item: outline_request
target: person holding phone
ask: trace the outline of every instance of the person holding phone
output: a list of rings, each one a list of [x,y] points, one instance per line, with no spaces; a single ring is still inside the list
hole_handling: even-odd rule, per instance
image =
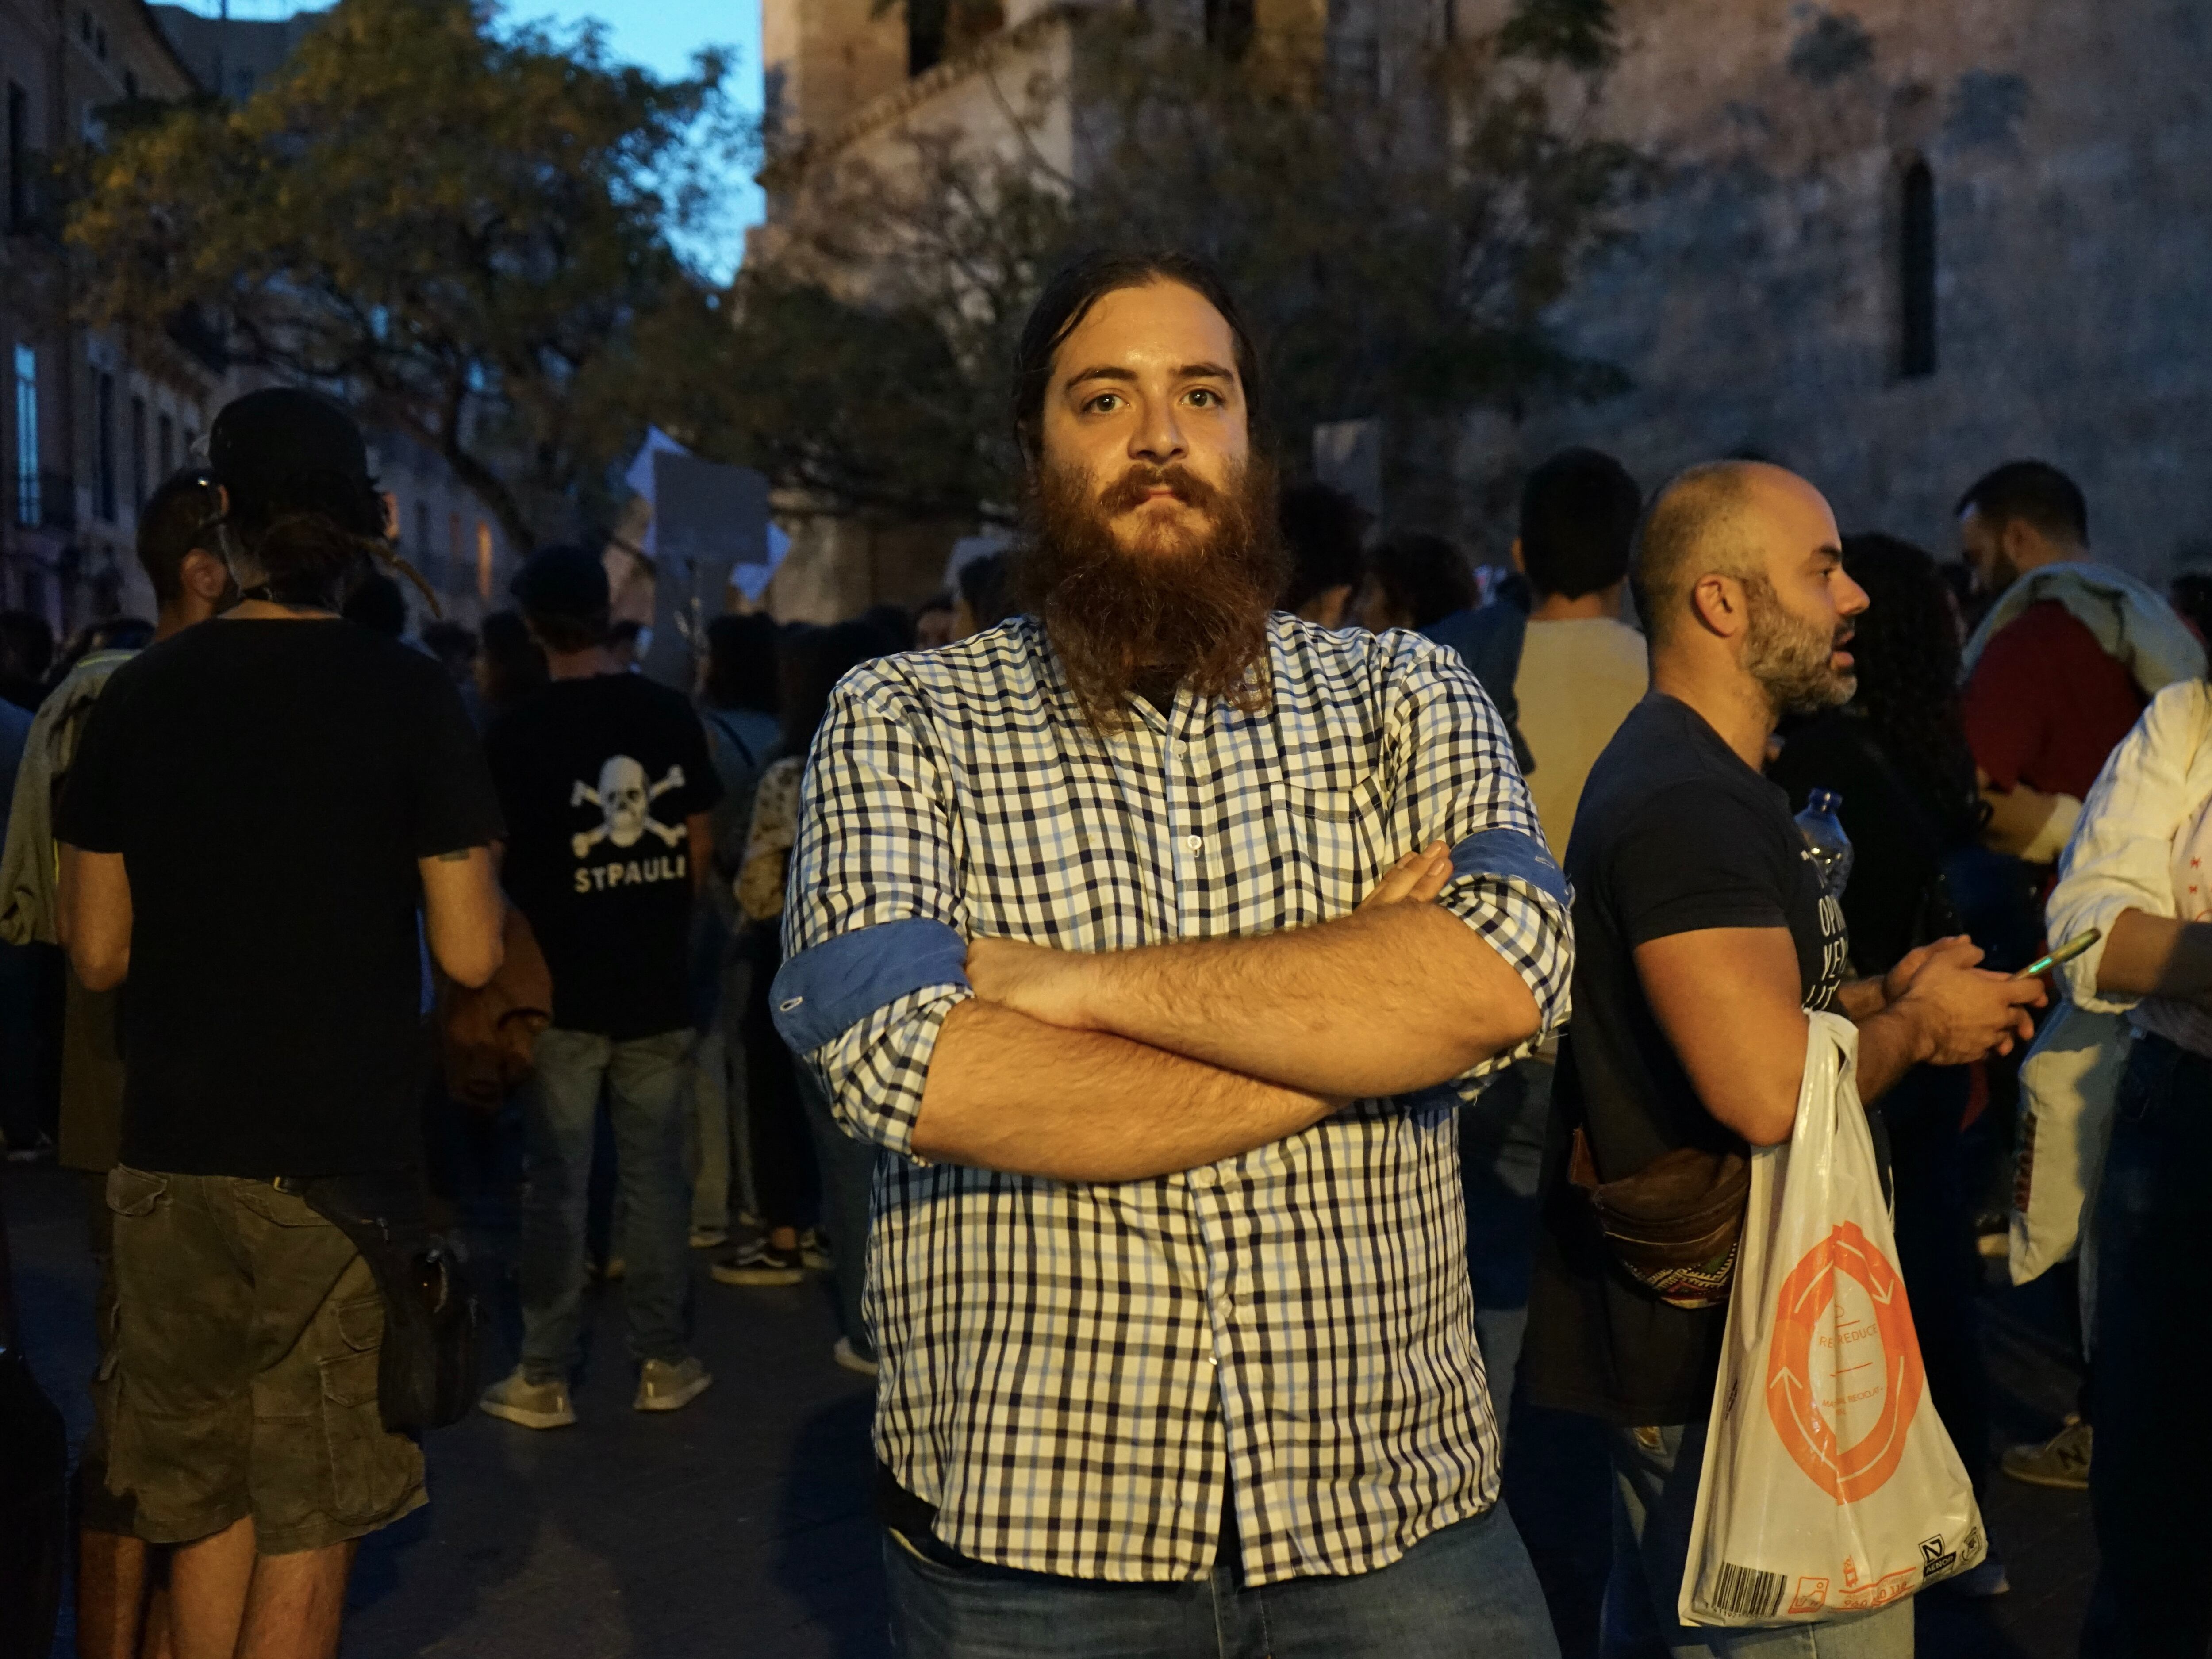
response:
[[[2201,1589],[2212,1565],[2212,1522],[2202,1499],[2212,1482],[2212,1443],[2193,1428],[2212,1343],[2192,1310],[2200,1290],[2203,1173],[2212,1163],[2212,688],[2199,678],[2163,690],[2110,758],[2088,793],[2045,910],[2054,939],[2100,930],[2101,937],[2060,968],[2069,996],[2085,1010],[2125,1013],[2133,1032],[2094,1210],[2097,1439],[2089,1483],[2100,1562],[2083,1650],[2144,1656],[2203,1656],[2212,1644],[2212,1607]]]
[[[1628,1180],[1684,1147],[1725,1156],[1789,1139],[1796,1119],[1812,1010],[1834,1011],[1857,1024],[1860,1096],[1874,1101],[1917,1065],[1958,1065],[2024,1039],[2043,988],[1982,969],[1972,942],[1948,937],[1913,951],[1881,978],[1854,978],[1847,921],[1791,817],[1785,793],[1759,773],[1779,719],[1844,704],[1855,690],[1854,633],[1869,597],[1848,573],[1829,504],[1806,480],[1764,463],[1719,462],[1691,468],[1658,491],[1638,527],[1630,574],[1650,644],[1651,688],[1592,768],[1567,851],[1577,947],[1573,1021],[1564,1040],[1539,1197],[1543,1219],[1519,1380],[1536,1405],[1606,1422],[1615,1478],[1615,1546],[1603,1617],[1606,1659],[1662,1650],[1684,1659],[1756,1653],[1771,1632],[1690,1630],[1675,1615],[1729,1307],[1726,1282],[1672,1296],[1638,1279],[1599,1231],[1572,1149],[1585,1147],[1598,1183]],[[1912,1652],[1913,1610],[1903,1604],[1791,1632],[1790,1653],[1904,1659]]]

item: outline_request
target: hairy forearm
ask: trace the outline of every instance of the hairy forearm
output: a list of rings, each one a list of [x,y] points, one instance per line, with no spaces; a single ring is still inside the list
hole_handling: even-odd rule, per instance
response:
[[[1913,1066],[1931,1059],[1934,1046],[1926,1024],[1916,1010],[1899,1002],[1856,1022],[1860,1039],[1857,1067],[1857,1085],[1861,1101],[1869,1103],[1886,1094]]]
[[[1302,1132],[1335,1110],[1335,1101],[1275,1085],[1106,1033],[1063,1029],[989,1003],[971,1000],[950,1012],[936,1042],[910,1146],[916,1157],[1072,1182],[1115,1182],[1146,1179],[1209,1164]]]
[[[1863,1022],[1881,1012],[1889,1000],[1882,978],[1868,978],[1847,982],[1838,988],[1834,1004],[1837,1012],[1856,1023]]]
[[[2212,923],[2185,922],[2174,918],[2153,916],[2140,910],[2125,910],[2114,921],[2098,968],[2098,990],[2119,995],[2157,997],[2202,1002],[2212,998]]]
[[[1455,916],[1432,904],[1400,904],[1377,908],[1326,924],[1258,938],[1182,942],[1088,958],[1092,976],[1082,999],[1085,1024],[1141,1043],[1294,1089],[1347,1097],[1395,1095],[1441,1083],[1537,1034],[1541,1015],[1527,985],[1501,956]]]

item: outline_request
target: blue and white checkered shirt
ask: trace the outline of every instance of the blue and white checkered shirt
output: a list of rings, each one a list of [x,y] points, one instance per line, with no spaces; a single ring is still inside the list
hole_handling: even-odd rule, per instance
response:
[[[1498,1444],[1473,1322],[1454,1114],[1507,1055],[1418,1096],[1361,1101],[1308,1131],[1185,1174],[1121,1183],[1075,1184],[915,1159],[909,1143],[941,1022],[971,992],[962,969],[967,939],[994,935],[1084,952],[1304,927],[1348,915],[1398,856],[1441,838],[1453,845],[1455,874],[1439,900],[1517,968],[1553,1030],[1565,1019],[1571,958],[1568,901],[1494,710],[1456,655],[1410,633],[1331,633],[1278,614],[1268,626],[1273,709],[1254,715],[1182,692],[1167,713],[1135,701],[1130,728],[1103,739],[1085,723],[1039,623],[1024,617],[944,649],[881,659],[846,677],[814,746],[790,878],[777,1021],[790,1044],[822,1072],[844,1127],[879,1146],[867,1304],[880,1355],[875,1447],[902,1486],[937,1509],[936,1536],[963,1554],[1008,1567],[1117,1582],[1194,1580],[1213,1564],[1230,1486],[1246,1583],[1361,1572],[1389,1564],[1430,1532],[1488,1509],[1498,1492]]]

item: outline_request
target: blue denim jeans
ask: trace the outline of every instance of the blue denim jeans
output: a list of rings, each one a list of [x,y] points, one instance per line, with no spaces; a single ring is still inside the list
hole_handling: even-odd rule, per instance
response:
[[[921,1554],[896,1534],[886,1533],[884,1547],[895,1649],[905,1659],[1557,1659],[1558,1650],[1540,1585],[1503,1504],[1428,1536],[1392,1565],[1358,1576],[1301,1578],[1259,1589],[1243,1589],[1233,1564],[1218,1563],[1209,1577],[1194,1582],[1126,1584],[1015,1571],[970,1563],[951,1566]]]
[[[2212,1061],[2147,1033],[2136,1038],[2123,1077],[2094,1214],[2096,1246],[2094,1349],[2097,1395],[2090,1496],[2100,1553],[2099,1575],[2081,1651],[2098,1659],[2203,1659],[2212,1644],[2212,1520],[2205,1504],[2212,1485],[2212,1444],[2202,1425],[2204,1383],[2212,1359],[2212,1336],[2201,1307],[2206,1181],[2212,1166]]]
[[[693,1032],[684,1030],[623,1042],[590,1033],[549,1028],[535,1042],[536,1077],[526,1097],[525,1179],[520,1207],[520,1274],[524,1328],[521,1362],[532,1382],[568,1377],[581,1359],[581,1306],[586,1278],[586,1222],[597,1109],[605,1085],[616,1148],[630,1353],[634,1358],[676,1362],[686,1356],[690,1294],[688,1232],[691,1194],[685,1166],[690,1133]]]
[[[813,1138],[821,1183],[821,1214],[835,1259],[835,1284],[841,1332],[861,1356],[872,1358],[876,1352],[865,1319],[864,1303],[867,1251],[872,1222],[872,1189],[877,1149],[873,1145],[847,1134],[835,1119],[831,1105],[811,1067],[803,1065],[794,1067],[799,1092]]]
[[[1613,1559],[1601,1617],[1600,1650],[1603,1659],[1913,1659],[1915,1606],[1911,1597],[1880,1609],[1813,1624],[1739,1628],[1685,1626],[1676,1617],[1707,1435],[1706,1424],[1609,1430],[1615,1477]]]

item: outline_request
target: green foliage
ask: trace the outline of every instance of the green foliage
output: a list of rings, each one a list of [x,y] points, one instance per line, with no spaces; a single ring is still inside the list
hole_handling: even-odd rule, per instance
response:
[[[1067,257],[1096,244],[1173,246],[1203,254],[1223,269],[1254,325],[1267,360],[1270,424],[1293,460],[1315,422],[1381,415],[1403,430],[1485,404],[1512,407],[1534,396],[1600,394],[1622,384],[1617,371],[1565,352],[1543,321],[1582,260],[1612,238],[1611,211],[1638,178],[1638,159],[1620,146],[1579,134],[1555,112],[1560,76],[1498,41],[1428,54],[1382,75],[1321,62],[1316,42],[1263,37],[1237,63],[1123,15],[1090,19],[1079,27],[1074,82],[1008,116],[1021,142],[985,148],[915,118],[901,147],[872,159],[802,157],[772,301],[746,304],[737,331],[748,372],[735,380],[721,425],[748,458],[840,509],[1002,519],[1018,496],[1017,459],[1006,438],[1006,374],[1022,320],[1042,280]],[[1039,146],[1043,103],[1065,90],[1081,112],[1073,177],[1048,162]],[[850,342],[894,331],[902,362],[929,364],[925,386],[896,382]]]
[[[854,306],[820,288],[769,272],[743,272],[732,296],[737,323],[718,347],[715,374],[695,380],[690,401],[666,418],[703,456],[757,467],[780,485],[849,508],[921,520],[973,518],[978,503],[1003,482],[977,436],[991,422],[975,404],[976,382],[963,372],[936,319],[908,306]]]
[[[667,82],[609,60],[596,29],[558,38],[537,28],[497,33],[482,0],[340,0],[302,42],[283,71],[241,104],[199,100],[114,126],[106,150],[88,156],[68,235],[83,257],[85,313],[95,325],[151,334],[189,308],[224,319],[232,350],[249,362],[344,390],[368,419],[396,428],[442,456],[521,546],[562,528],[636,439],[666,386],[702,371],[728,334],[705,284],[672,251],[670,234],[701,226],[714,206],[723,164],[744,137],[722,100],[723,58],[702,53],[692,78]]]

